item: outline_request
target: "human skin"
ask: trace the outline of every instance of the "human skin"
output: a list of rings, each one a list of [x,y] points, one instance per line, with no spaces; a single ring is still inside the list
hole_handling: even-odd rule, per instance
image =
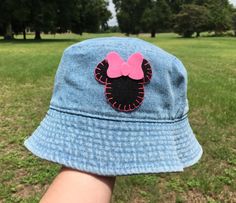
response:
[[[111,199],[112,193],[114,187],[116,176],[101,176],[84,172],[77,170],[69,168],[63,166],[59,173],[55,178],[45,193],[39,203],[109,203]]]

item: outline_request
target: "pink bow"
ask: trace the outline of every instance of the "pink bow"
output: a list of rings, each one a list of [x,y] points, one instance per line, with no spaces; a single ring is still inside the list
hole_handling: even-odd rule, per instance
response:
[[[127,76],[133,79],[138,80],[142,79],[144,76],[144,74],[142,68],[143,57],[141,53],[138,52],[133,54],[129,57],[127,62],[123,60],[117,52],[111,52],[109,53],[108,53],[106,58],[108,62],[109,66],[107,72],[108,77],[112,78],[116,78],[122,76]]]

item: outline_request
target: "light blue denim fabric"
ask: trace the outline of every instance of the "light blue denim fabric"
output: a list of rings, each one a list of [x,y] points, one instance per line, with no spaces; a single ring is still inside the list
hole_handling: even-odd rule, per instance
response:
[[[183,171],[183,169],[196,163],[202,155],[202,149],[191,129],[187,115],[189,109],[187,97],[187,73],[185,67],[179,59],[154,45],[137,38],[113,37],[106,37],[86,40],[68,47],[64,52],[56,74],[53,94],[47,114],[37,129],[24,143],[31,152],[44,159],[58,163],[77,169],[101,175],[121,175],[164,172]],[[150,64],[152,68],[152,79],[144,88],[145,95],[144,100],[140,107],[131,112],[120,112],[113,109],[108,103],[104,94],[104,86],[94,79],[94,69],[106,56],[111,51],[117,51],[123,59],[127,60],[130,55],[136,52],[141,52],[144,57]]]

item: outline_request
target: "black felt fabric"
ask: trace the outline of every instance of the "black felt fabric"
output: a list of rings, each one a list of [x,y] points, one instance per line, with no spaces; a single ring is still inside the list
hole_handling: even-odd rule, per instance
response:
[[[144,73],[144,82],[145,84],[149,82],[150,82],[152,75],[152,70],[150,65],[146,59],[144,59],[142,64],[142,68]]]
[[[141,104],[144,98],[144,84],[146,84],[151,81],[150,80],[152,76],[152,72],[151,67],[147,60],[144,59],[142,64],[142,68],[144,73],[144,78],[140,80],[136,80],[132,79],[127,76],[123,76],[116,78],[109,78],[107,75],[107,70],[109,66],[108,61],[104,60],[100,63],[98,65],[95,70],[95,76],[96,80],[105,85],[105,93],[107,100],[113,108],[119,111],[123,111],[127,112],[132,111],[139,107]]]
[[[105,60],[102,61],[102,62],[98,64],[95,70],[95,76],[96,80],[103,84],[107,83],[106,82],[107,76],[108,62]]]
[[[143,99],[144,94],[143,79],[141,80],[133,80],[126,76],[120,76],[122,77],[112,79],[108,77],[106,88],[105,90],[108,101],[112,104],[112,106],[118,110],[126,111],[130,111],[138,107],[141,103]]]

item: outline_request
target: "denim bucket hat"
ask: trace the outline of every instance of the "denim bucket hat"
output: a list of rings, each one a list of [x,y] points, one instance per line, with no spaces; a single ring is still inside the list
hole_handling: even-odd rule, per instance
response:
[[[24,142],[25,147],[38,157],[79,170],[96,174],[113,176],[120,175],[183,171],[185,167],[189,167],[197,162],[202,155],[202,147],[198,142],[190,126],[187,114],[189,110],[187,96],[187,73],[183,64],[179,59],[154,45],[140,39],[124,37],[106,37],[104,38],[89,39],[75,44],[67,48],[64,52],[55,77],[53,93],[47,113],[36,130]]]

